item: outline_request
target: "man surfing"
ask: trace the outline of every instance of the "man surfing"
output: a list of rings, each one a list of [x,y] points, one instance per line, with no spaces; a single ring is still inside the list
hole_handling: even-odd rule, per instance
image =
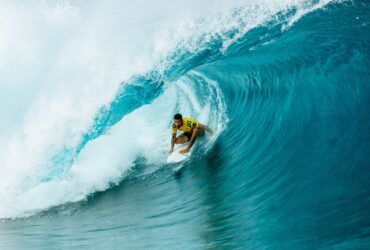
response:
[[[213,131],[207,126],[199,123],[199,122],[194,119],[189,117],[185,118],[184,119],[180,113],[174,115],[174,120],[172,125],[172,129],[171,148],[169,152],[169,154],[173,152],[175,143],[176,144],[182,144],[187,142],[190,141],[189,145],[188,145],[183,149],[178,152],[182,153],[186,153],[189,152],[191,147],[192,147],[200,132],[204,131],[205,130],[212,135]],[[180,130],[184,132],[185,133],[183,133],[177,137],[176,136],[178,130]]]

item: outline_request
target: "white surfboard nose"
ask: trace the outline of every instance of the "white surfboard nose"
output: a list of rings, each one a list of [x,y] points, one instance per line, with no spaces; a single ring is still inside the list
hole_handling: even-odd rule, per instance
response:
[[[184,143],[186,144],[175,145],[174,150],[170,155],[168,155],[167,159],[167,163],[177,163],[185,160],[191,156],[191,151],[190,151],[187,153],[180,153],[180,151],[188,145],[188,143]]]

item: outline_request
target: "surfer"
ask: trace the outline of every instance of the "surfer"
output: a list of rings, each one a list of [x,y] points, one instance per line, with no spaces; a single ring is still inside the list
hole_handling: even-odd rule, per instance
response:
[[[171,148],[169,152],[170,153],[172,153],[174,149],[174,145],[177,144],[182,144],[187,142],[190,141],[189,145],[188,145],[183,149],[178,152],[182,153],[186,153],[189,152],[199,134],[205,130],[209,133],[213,135],[213,132],[208,126],[201,124],[197,121],[194,119],[189,117],[185,118],[184,119],[180,113],[174,115],[174,120],[172,125],[172,129]],[[178,130],[180,130],[184,132],[185,133],[183,133],[177,137],[176,136]]]

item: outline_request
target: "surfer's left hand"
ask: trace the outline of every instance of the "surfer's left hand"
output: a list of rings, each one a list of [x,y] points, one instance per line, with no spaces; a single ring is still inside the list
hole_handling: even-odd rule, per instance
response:
[[[182,153],[188,153],[190,151],[189,147],[186,147],[178,152]]]

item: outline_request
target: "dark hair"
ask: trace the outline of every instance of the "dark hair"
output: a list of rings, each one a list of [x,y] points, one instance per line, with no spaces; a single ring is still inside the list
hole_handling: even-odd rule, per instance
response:
[[[179,113],[178,113],[174,115],[174,119],[178,120],[182,120],[182,115]]]

